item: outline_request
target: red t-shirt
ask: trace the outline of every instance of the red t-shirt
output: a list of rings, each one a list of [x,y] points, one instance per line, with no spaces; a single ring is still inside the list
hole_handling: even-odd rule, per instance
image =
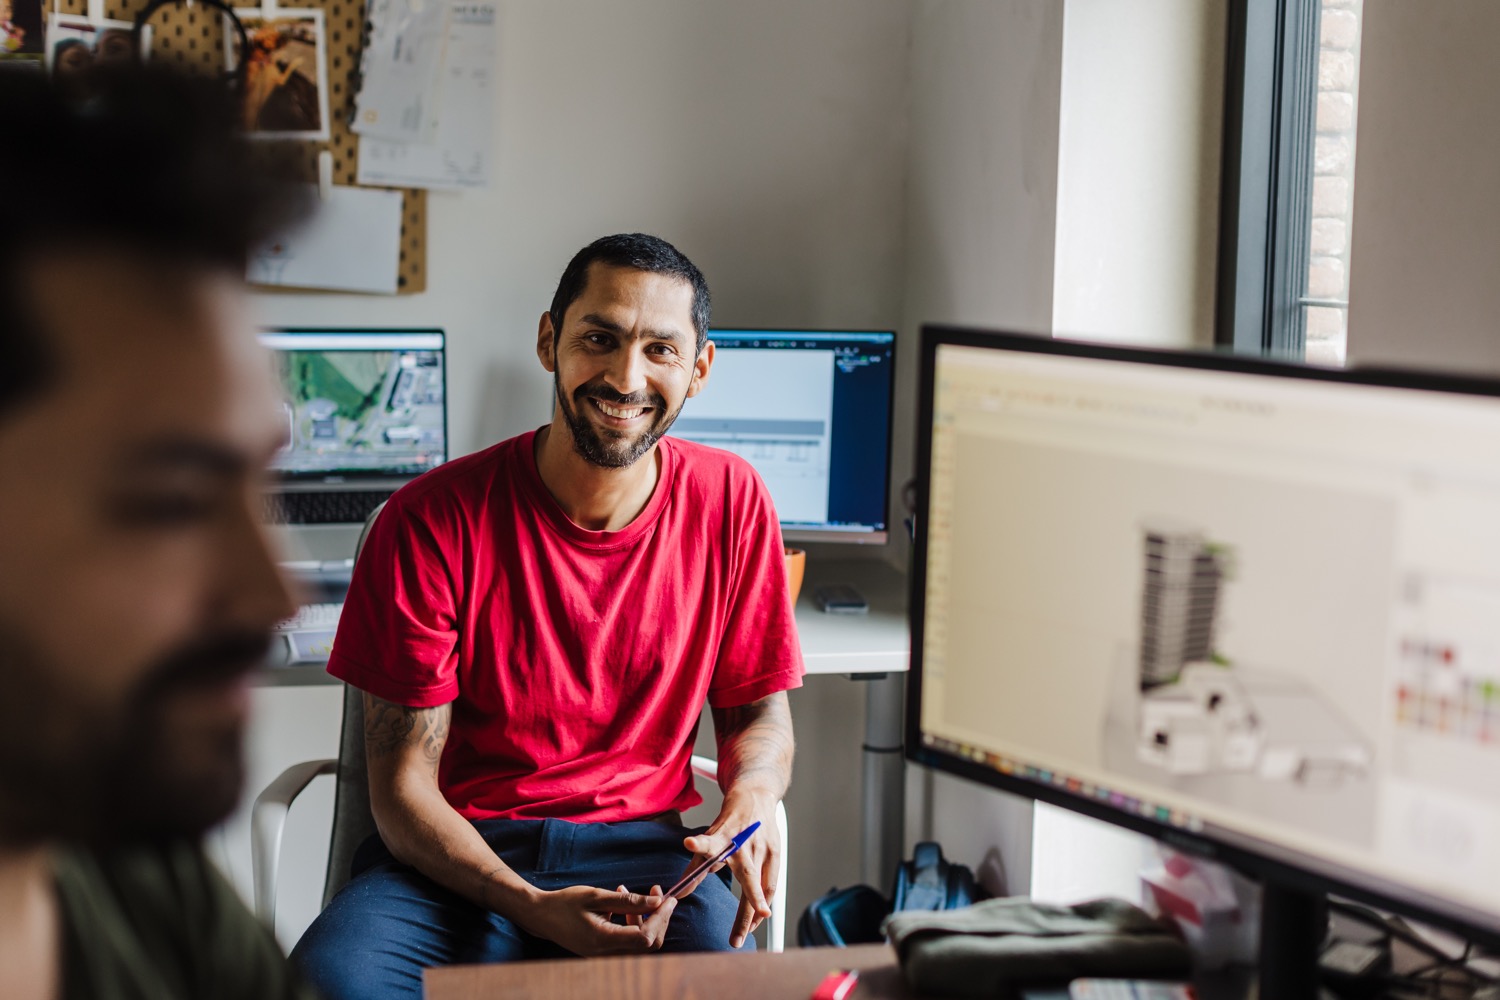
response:
[[[729,452],[663,437],[659,481],[645,509],[624,530],[585,531],[566,516],[539,479],[532,432],[439,467],[398,491],[377,520],[357,563],[328,667],[329,673],[384,700],[417,708],[453,703],[452,724],[437,776],[446,799],[465,817],[621,821],[699,803],[688,764],[704,699],[715,707],[740,706],[800,685],[803,668],[786,580],[778,520],[766,489],[749,464]]]

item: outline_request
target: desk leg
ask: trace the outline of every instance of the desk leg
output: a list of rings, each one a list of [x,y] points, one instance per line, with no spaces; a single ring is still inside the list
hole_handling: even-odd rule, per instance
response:
[[[893,888],[893,878],[903,850],[904,792],[904,759],[902,754],[904,674],[885,673],[855,678],[866,682],[866,717],[862,759],[863,797],[861,873],[862,881],[888,894]]]

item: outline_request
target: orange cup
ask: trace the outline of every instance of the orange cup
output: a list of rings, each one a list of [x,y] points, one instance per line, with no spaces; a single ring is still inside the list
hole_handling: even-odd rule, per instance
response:
[[[788,584],[792,604],[796,603],[805,573],[806,555],[805,550],[790,548],[784,548],[784,554]]]

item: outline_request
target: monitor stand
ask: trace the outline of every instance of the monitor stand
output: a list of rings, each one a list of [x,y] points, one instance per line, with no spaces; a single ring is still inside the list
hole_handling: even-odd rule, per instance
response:
[[[1259,953],[1259,997],[1278,1000],[1316,1000],[1319,995],[1319,959],[1327,928],[1327,900],[1323,894],[1301,890],[1268,879],[1263,882]]]

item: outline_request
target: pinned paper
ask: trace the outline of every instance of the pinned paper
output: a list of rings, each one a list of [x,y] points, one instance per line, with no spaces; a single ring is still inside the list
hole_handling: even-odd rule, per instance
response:
[[[431,143],[437,140],[437,108],[450,4],[442,0],[371,0],[369,15],[371,34],[362,58],[361,71],[362,82],[350,130],[370,138],[404,142]]]
[[[332,186],[321,200],[316,199],[316,186],[309,185],[308,200],[317,204],[317,212],[304,224],[263,244],[251,254],[246,280],[260,285],[340,291],[392,294],[397,293],[403,196],[400,192]]]
[[[433,140],[396,142],[377,138],[367,129],[360,139],[357,178],[359,184],[456,190],[487,187],[493,123],[493,96],[496,50],[496,5],[492,2],[454,2],[450,0],[425,0],[446,10],[446,28],[432,120]],[[413,92],[405,105],[384,93],[382,100],[395,100],[394,107],[415,107],[416,97]]]

